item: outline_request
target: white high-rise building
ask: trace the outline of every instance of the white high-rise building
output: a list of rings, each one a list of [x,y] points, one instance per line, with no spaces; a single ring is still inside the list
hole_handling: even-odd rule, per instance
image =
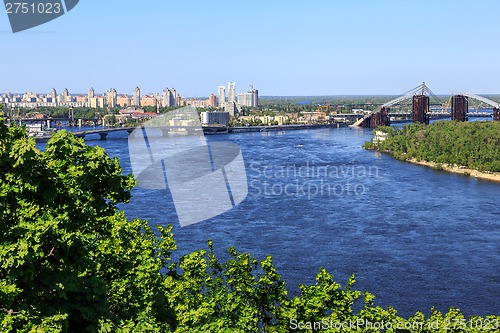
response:
[[[218,106],[220,107],[224,107],[225,102],[226,98],[225,90],[225,86],[219,86],[218,89]]]
[[[251,90],[245,93],[242,93],[238,94],[238,105],[242,106],[251,107],[257,107],[258,105],[258,90],[254,89],[251,85]]]
[[[87,105],[88,107],[92,107],[92,105],[96,105],[96,103],[94,101],[95,96],[95,92],[92,86],[90,89],[89,87],[87,98]]]
[[[171,101],[171,105],[172,107],[176,107],[178,105],[177,101],[178,103],[178,96],[176,91],[175,88],[171,88],[171,95],[172,93]]]
[[[237,104],[240,106],[250,106],[248,105],[249,103],[247,93],[239,93],[237,96]]]
[[[169,89],[167,88],[166,87],[163,91],[162,99],[162,103],[163,107],[171,107],[171,93]]]
[[[55,89],[56,88],[53,88],[50,94],[51,95],[48,95],[46,100],[47,100],[48,103],[53,103],[55,105],[57,102],[57,93]]]
[[[258,90],[253,88],[253,86],[251,86],[251,88],[250,92],[252,95],[252,107],[258,107],[259,105]]]
[[[134,89],[133,96],[133,100],[132,102],[133,106],[140,107],[140,100],[141,98],[140,93],[140,89],[141,88],[137,87]]]
[[[71,102],[71,98],[69,92],[67,88],[65,88],[62,95],[62,97],[63,95],[62,100],[63,98],[62,103],[67,103]]]
[[[113,108],[117,106],[117,93],[116,89],[112,88],[108,91],[107,102],[109,108]]]
[[[163,91],[162,99],[162,103],[163,107],[174,107],[177,105],[176,100],[177,93],[176,92],[175,88],[170,88],[172,89],[166,88]]]
[[[228,85],[228,102],[234,102],[236,101],[235,97],[235,83],[233,82],[229,82]]]
[[[238,115],[239,111],[238,107],[237,106],[236,102],[228,102],[226,103],[225,104],[225,108],[224,108],[226,112],[228,112],[231,117],[234,117]]]
[[[88,94],[87,98],[89,102],[92,98],[96,97],[95,96],[95,93],[93,88],[91,87],[88,91]]]

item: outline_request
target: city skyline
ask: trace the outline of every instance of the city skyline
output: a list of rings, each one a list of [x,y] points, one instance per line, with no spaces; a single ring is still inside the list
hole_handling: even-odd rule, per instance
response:
[[[54,85],[84,94],[91,82],[96,91],[107,91],[111,86],[120,91],[128,91],[137,85],[144,91],[158,91],[164,82],[171,82],[187,96],[208,96],[222,79],[229,78],[242,87],[257,86],[269,96],[382,95],[398,95],[424,81],[438,94],[465,91],[481,94],[500,94],[500,85],[495,80],[500,74],[496,59],[500,46],[491,42],[497,39],[496,16],[500,9],[500,3],[492,0],[481,1],[481,7],[469,1],[422,1],[417,4],[392,0],[372,1],[363,0],[353,1],[271,2],[255,1],[252,5],[224,0],[215,2],[192,1],[189,5],[179,2],[103,2],[97,7],[95,2],[82,2],[72,11],[60,18],[25,32],[12,34],[5,11],[0,16],[0,37],[4,45],[2,77],[0,91],[50,91]]]
[[[165,87],[161,93],[155,92],[151,92],[147,94],[141,94],[141,88],[137,86],[133,89],[132,94],[121,92],[120,93],[114,88],[110,88],[101,94],[92,87],[89,88],[86,94],[80,92],[76,93],[70,93],[67,87],[64,88],[63,92],[58,94],[56,89],[52,88],[50,92],[35,92],[31,91],[19,92],[0,92],[0,104],[4,104],[8,107],[26,107],[30,108],[63,106],[72,107],[110,108],[121,107],[143,107],[147,106],[160,107],[174,107],[190,105],[203,108],[210,107],[229,111],[233,116],[239,112],[238,107],[257,107],[259,103],[258,90],[251,86],[249,91],[236,94],[236,83],[231,81],[228,84],[229,97],[225,98],[225,86],[218,86],[218,95],[211,93],[206,97],[186,97],[179,93],[174,87],[171,88]]]
[[[96,95],[106,95],[111,91],[109,90],[114,90],[119,95],[127,95],[132,97],[134,94],[134,89],[139,87],[141,94],[144,92],[143,89],[136,85],[136,86],[125,91],[120,91],[113,86],[109,88],[99,91],[92,86],[90,86],[84,91],[69,92],[71,90],[64,86],[58,87],[54,86],[44,91],[37,91],[33,90],[25,89],[21,91],[14,91],[10,90],[0,91],[0,95],[5,94],[24,94],[29,93],[50,95],[52,92],[67,91],[73,96],[81,95],[81,96],[89,94],[89,90],[93,90]],[[209,98],[212,94],[217,96],[217,89],[213,89],[210,91],[208,91],[203,94],[196,96],[183,95],[183,97],[188,98],[196,99],[197,98]],[[159,87],[154,91],[149,91],[145,94],[157,94],[162,92],[166,89],[175,89],[173,85],[172,88],[165,87],[163,88]],[[253,85],[249,85],[248,89],[241,88],[240,92],[253,89]],[[226,88],[226,86],[218,86],[222,87]],[[238,92],[236,88],[234,92]],[[235,94],[236,99],[238,94]],[[226,97],[227,100],[227,94]]]

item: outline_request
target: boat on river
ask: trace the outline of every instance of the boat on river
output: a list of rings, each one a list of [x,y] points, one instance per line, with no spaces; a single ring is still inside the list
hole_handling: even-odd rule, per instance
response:
[[[55,129],[47,128],[42,124],[26,124],[25,126],[28,137],[33,137],[38,142],[45,142],[49,140],[55,132],[56,131]]]

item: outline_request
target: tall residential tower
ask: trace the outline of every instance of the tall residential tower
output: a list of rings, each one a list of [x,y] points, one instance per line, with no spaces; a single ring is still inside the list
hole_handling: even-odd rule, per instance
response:
[[[238,94],[238,105],[242,106],[251,107],[257,107],[258,105],[258,90],[254,89],[253,86],[249,86],[252,88],[247,92]]]
[[[88,94],[87,99],[90,104],[90,100],[95,97],[95,93],[93,88],[92,87],[88,90]]]
[[[113,108],[117,106],[117,93],[116,89],[112,88],[109,91],[108,89],[107,100],[108,108]]]
[[[170,89],[169,88],[165,88],[163,91],[162,101],[163,107],[174,107],[177,105],[176,100],[176,92],[174,88]]]
[[[133,96],[133,100],[132,102],[133,106],[138,107],[140,107],[140,100],[141,98],[140,93],[140,89],[141,88],[137,87],[134,89]]]
[[[228,102],[234,102],[236,101],[235,97],[235,83],[233,82],[229,82],[228,85]]]
[[[224,107],[225,101],[226,101],[225,86],[219,86],[218,89],[218,107]]]

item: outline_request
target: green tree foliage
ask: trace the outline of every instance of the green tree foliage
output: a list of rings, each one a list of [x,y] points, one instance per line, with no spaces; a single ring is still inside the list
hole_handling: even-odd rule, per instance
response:
[[[91,148],[64,131],[55,135],[43,153],[36,149],[34,141],[27,138],[22,130],[15,128],[8,129],[1,121],[0,134],[0,194],[0,237],[2,241],[0,252],[1,301],[2,307],[17,312],[15,323],[35,326],[51,318],[55,326],[65,322],[67,329],[86,328],[90,330],[98,327],[98,320],[107,312],[106,286],[98,276],[97,247],[100,241],[109,237],[112,225],[117,216],[116,203],[128,201],[134,181],[130,176],[123,176],[117,159],[111,160],[102,148]]]
[[[123,176],[118,160],[109,158],[102,148],[86,146],[83,140],[63,131],[56,133],[42,153],[20,128],[6,127],[0,118],[0,332],[288,332],[292,331],[313,332],[325,327],[325,332],[378,332],[380,323],[389,323],[394,326],[385,332],[446,332],[445,325],[467,325],[454,332],[483,332],[486,324],[490,328],[498,327],[500,317],[475,317],[467,319],[457,310],[451,309],[444,315],[434,309],[428,318],[420,313],[407,319],[398,316],[395,309],[374,306],[374,295],[354,289],[354,275],[343,286],[337,283],[332,275],[320,268],[314,285],[301,285],[299,296],[289,297],[286,285],[277,272],[270,256],[261,261],[230,247],[230,259],[224,262],[219,261],[209,240],[207,250],[200,250],[184,256],[177,263],[170,258],[176,245],[170,227],[153,229],[143,220],[128,221],[115,205],[129,201],[134,181],[131,176]],[[415,324],[438,325],[436,330],[410,328]],[[338,324],[351,325],[338,329]]]
[[[414,158],[418,160],[460,166],[481,171],[500,172],[500,122],[468,122],[438,121],[430,125],[414,124],[406,125],[400,130],[389,127],[380,127],[374,131],[384,131],[389,134],[387,139],[378,143],[374,148],[374,143],[366,143],[365,147],[369,149],[376,148],[389,153],[396,158],[404,160]]]

